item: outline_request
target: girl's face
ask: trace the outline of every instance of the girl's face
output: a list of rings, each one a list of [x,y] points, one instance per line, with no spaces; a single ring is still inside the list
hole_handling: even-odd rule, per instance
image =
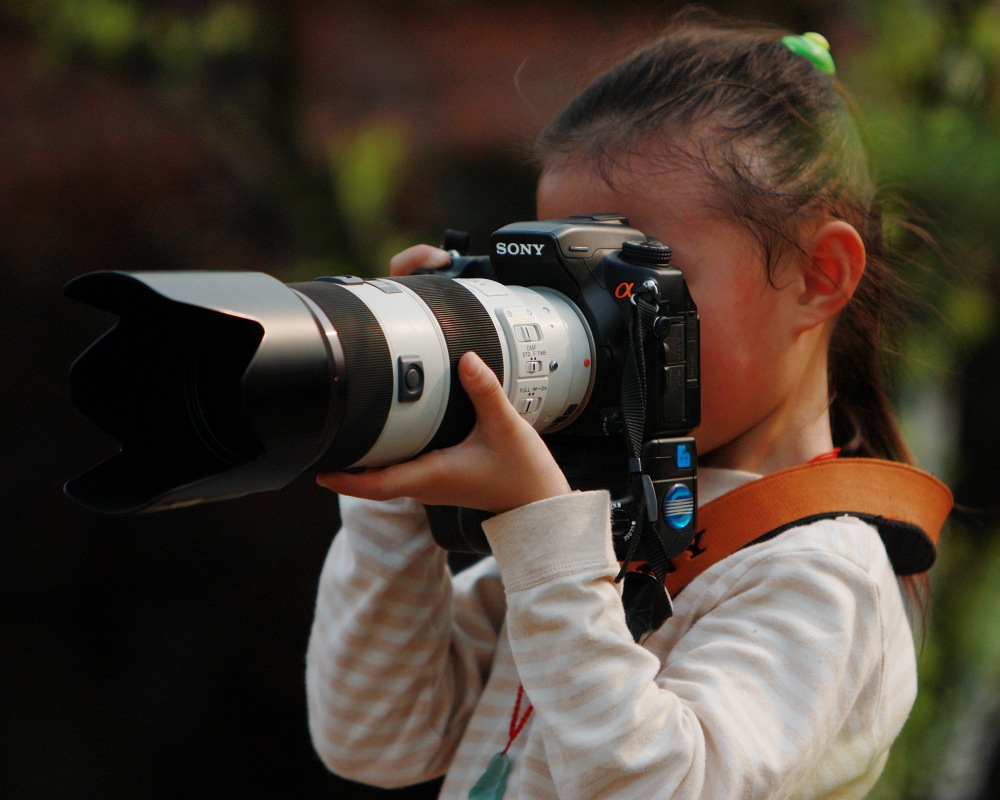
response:
[[[743,225],[712,210],[706,181],[684,169],[619,171],[611,185],[589,167],[569,165],[543,173],[537,191],[538,219],[564,218],[572,214],[613,213],[626,215],[633,226],[673,248],[673,264],[683,270],[701,319],[702,422],[695,434],[701,456],[715,451],[717,466],[752,468],[755,459],[747,459],[741,442],[750,434],[753,447],[774,447],[778,443],[766,441],[771,433],[786,429],[795,379],[789,356],[794,339],[788,291],[794,291],[794,271],[779,268],[771,285],[760,246]]]

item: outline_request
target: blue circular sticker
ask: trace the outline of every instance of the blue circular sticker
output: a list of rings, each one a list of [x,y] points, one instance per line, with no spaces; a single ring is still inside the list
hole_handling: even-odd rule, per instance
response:
[[[662,510],[664,520],[674,529],[680,531],[691,524],[694,513],[694,499],[691,490],[683,484],[676,484],[670,488],[663,499]]]

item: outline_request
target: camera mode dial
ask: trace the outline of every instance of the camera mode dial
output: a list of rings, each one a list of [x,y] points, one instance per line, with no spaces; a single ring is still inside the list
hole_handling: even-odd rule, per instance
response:
[[[630,240],[622,243],[620,254],[622,260],[631,264],[650,266],[669,266],[672,258],[672,249],[667,245],[653,241],[646,241]]]

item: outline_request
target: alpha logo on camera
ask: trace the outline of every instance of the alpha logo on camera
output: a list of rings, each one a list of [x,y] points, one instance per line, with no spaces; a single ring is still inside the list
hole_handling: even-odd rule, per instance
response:
[[[536,243],[498,242],[495,247],[497,255],[524,256],[542,256],[545,245]]]
[[[630,299],[632,296],[632,291],[634,287],[634,282],[622,282],[615,288],[614,295],[617,299]]]

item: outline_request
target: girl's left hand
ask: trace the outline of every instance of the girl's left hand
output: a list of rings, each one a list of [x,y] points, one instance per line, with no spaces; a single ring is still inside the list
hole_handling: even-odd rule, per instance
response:
[[[458,366],[459,378],[476,411],[477,422],[467,438],[456,446],[429,452],[413,460],[356,474],[341,472],[323,473],[316,478],[318,484],[340,494],[379,500],[410,496],[425,504],[461,506],[499,513],[540,500],[571,492],[568,482],[538,433],[514,411],[495,375],[474,352],[463,354]]]

